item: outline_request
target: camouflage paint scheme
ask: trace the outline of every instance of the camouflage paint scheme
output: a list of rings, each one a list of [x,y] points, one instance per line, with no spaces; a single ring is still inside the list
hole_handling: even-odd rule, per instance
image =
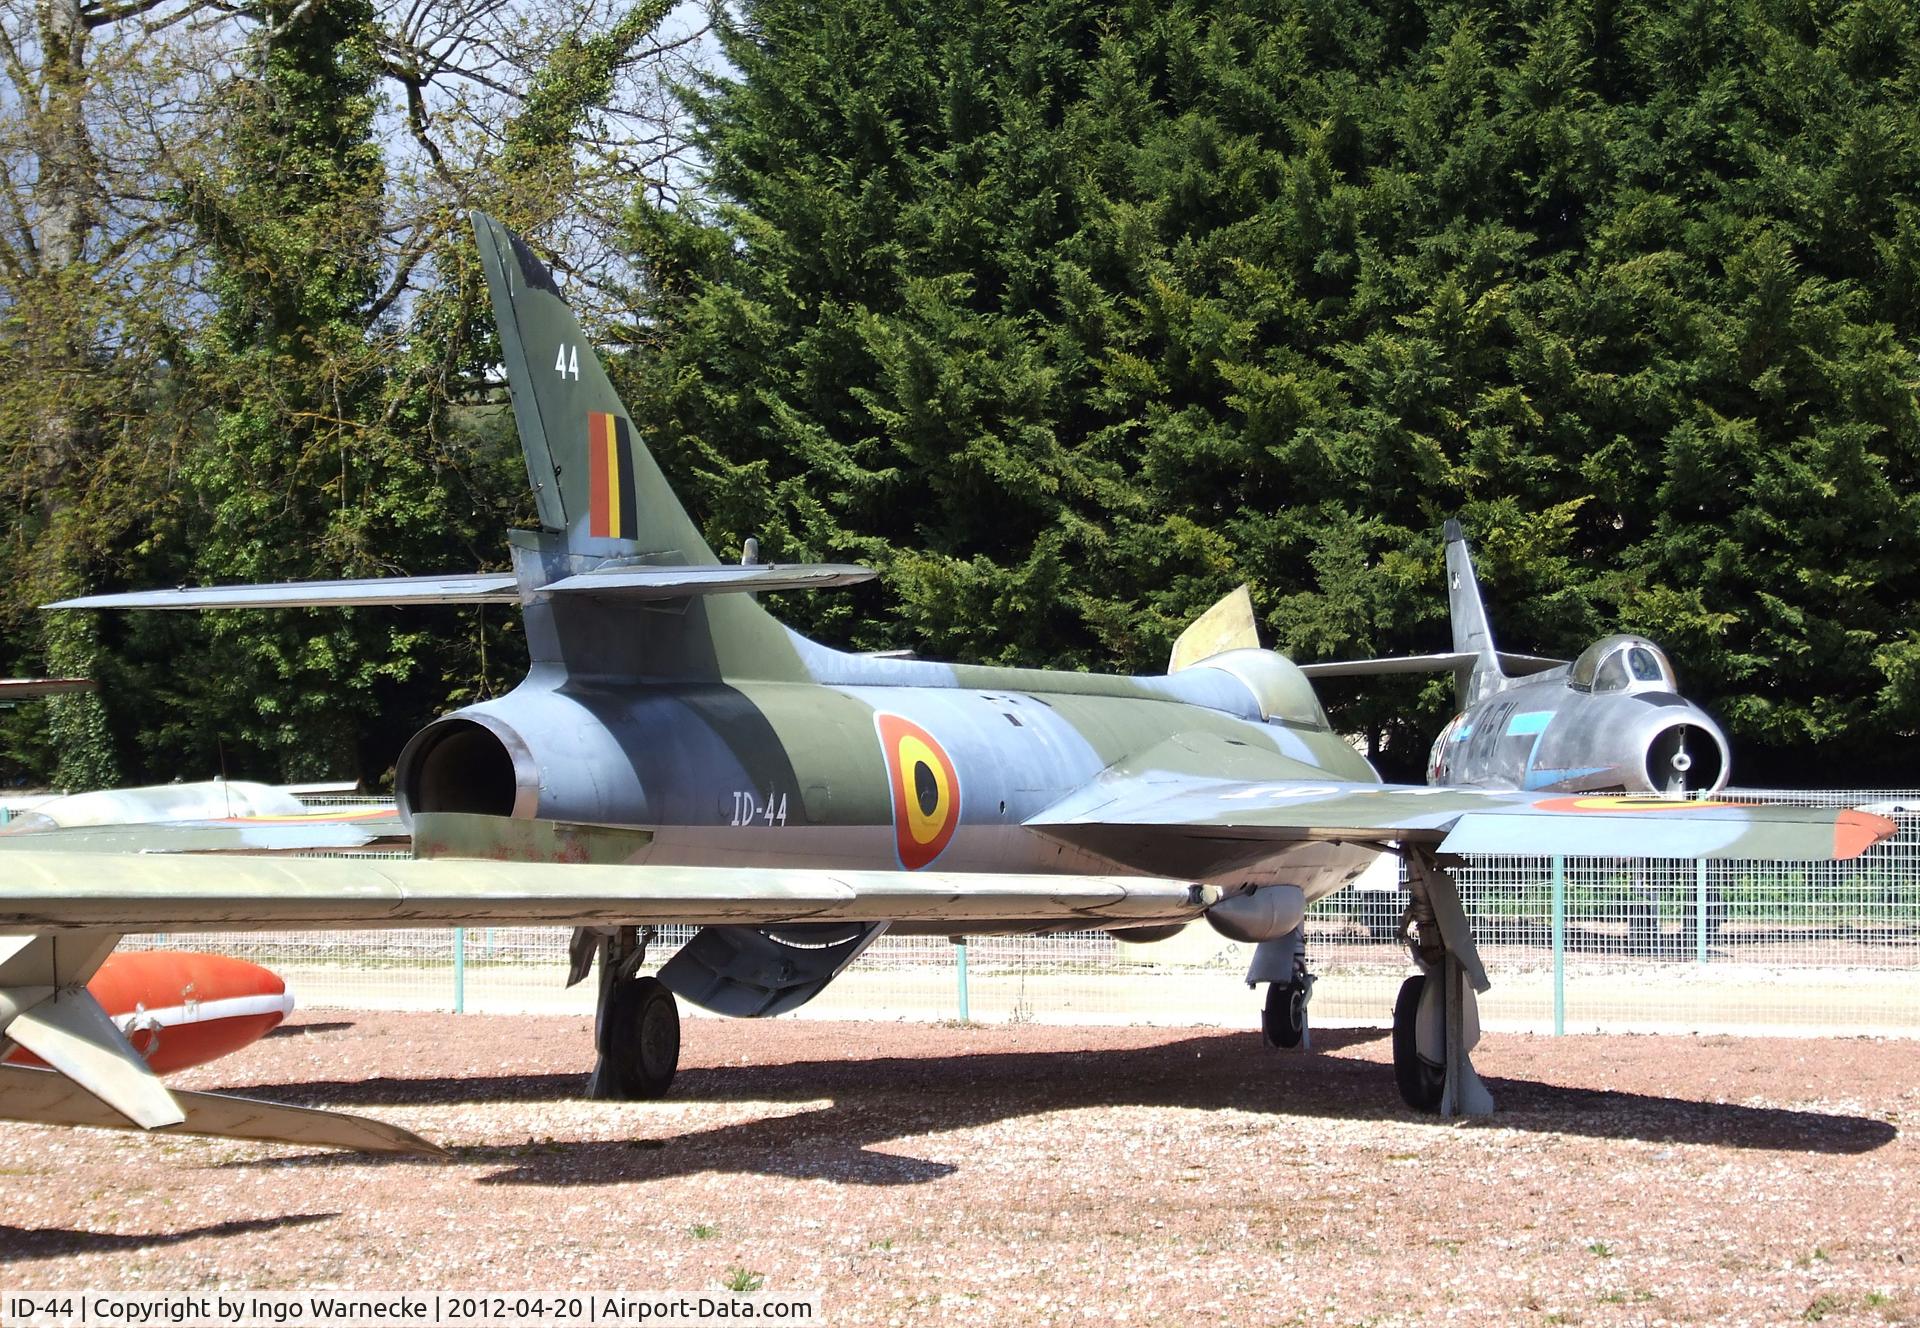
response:
[[[1318,900],[1352,878],[1389,842],[1443,845],[1470,813],[1483,851],[1579,853],[1616,840],[1622,818],[1659,826],[1660,841],[1689,856],[1830,857],[1867,834],[1856,814],[1803,808],[1610,809],[1520,794],[1381,785],[1368,763],[1331,729],[1304,670],[1269,650],[1229,649],[1168,675],[1128,677],[849,655],[782,626],[743,587],[838,586],[870,575],[863,568],[722,564],[671,491],[546,268],[518,238],[478,214],[474,222],[541,530],[512,532],[512,594],[523,606],[532,668],[514,692],[438,719],[406,745],[395,774],[401,817],[446,812],[646,828],[652,837],[632,860],[655,864],[1094,874],[1131,871],[1239,888],[1285,883]],[[509,593],[502,573],[135,593],[64,601],[55,608],[496,602]],[[1254,801],[1263,807],[1257,824],[1242,824]],[[1291,785],[1284,798],[1248,792]]]

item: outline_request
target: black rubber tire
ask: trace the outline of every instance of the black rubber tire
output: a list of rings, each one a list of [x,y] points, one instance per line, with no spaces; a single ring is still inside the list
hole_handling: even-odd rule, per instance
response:
[[[1415,974],[1403,981],[1395,1003],[1392,1033],[1392,1047],[1395,1078],[1402,1099],[1411,1109],[1430,1114],[1438,1111],[1444,1090],[1445,1078],[1444,1066],[1436,1065],[1420,1055],[1417,1042],[1417,1017],[1425,985],[1430,980],[1424,975]]]
[[[1294,1049],[1301,1045],[1305,1035],[1307,1010],[1304,990],[1296,984],[1270,983],[1262,1017],[1263,1038],[1269,1046],[1284,1049]]]
[[[600,1063],[594,1079],[594,1096],[610,1100],[649,1100],[664,1096],[676,1075],[680,1046],[680,1022],[674,995],[659,979],[650,976],[620,981],[612,991],[601,1027]]]

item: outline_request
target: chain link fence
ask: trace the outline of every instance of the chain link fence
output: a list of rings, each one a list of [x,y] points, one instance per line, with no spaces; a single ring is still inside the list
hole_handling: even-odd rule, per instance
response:
[[[1458,872],[1462,892],[1494,987],[1480,1003],[1485,1026],[1506,1030],[1920,1035],[1920,792],[1850,791],[1817,795],[1749,790],[1725,795],[1744,800],[1889,805],[1901,832],[1848,863],[1703,862],[1637,859],[1476,858]],[[1256,1026],[1259,998],[1242,981],[1252,948],[1223,940],[1202,922],[1155,946],[1119,944],[1103,933],[971,938],[883,937],[797,1017]],[[128,945],[209,949],[256,959],[283,975],[304,1007],[592,1013],[594,982],[564,988],[568,934],[561,929],[517,927],[364,932],[241,933],[129,938]],[[1409,965],[1395,932],[1407,893],[1394,859],[1308,912],[1309,956],[1318,978],[1312,1014],[1319,1024],[1384,1023]],[[650,965],[666,961],[692,930],[666,927],[648,952]]]

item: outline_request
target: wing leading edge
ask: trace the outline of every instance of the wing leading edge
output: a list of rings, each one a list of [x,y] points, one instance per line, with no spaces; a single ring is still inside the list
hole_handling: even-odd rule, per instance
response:
[[[238,856],[69,854],[20,850],[0,860],[0,928],[46,930],[110,928],[116,932],[406,927],[474,923],[582,926],[609,924],[757,925],[821,921],[1000,920],[1136,926],[1190,920],[1219,898],[1218,890],[1185,882],[1143,877],[705,868],[521,861],[322,859]]]

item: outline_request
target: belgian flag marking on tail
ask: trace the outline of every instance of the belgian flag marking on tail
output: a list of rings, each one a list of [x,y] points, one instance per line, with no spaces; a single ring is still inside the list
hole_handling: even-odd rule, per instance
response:
[[[627,418],[610,413],[590,412],[588,418],[588,440],[590,503],[589,533],[591,537],[630,540],[637,538],[638,518],[636,509],[631,436]]]

